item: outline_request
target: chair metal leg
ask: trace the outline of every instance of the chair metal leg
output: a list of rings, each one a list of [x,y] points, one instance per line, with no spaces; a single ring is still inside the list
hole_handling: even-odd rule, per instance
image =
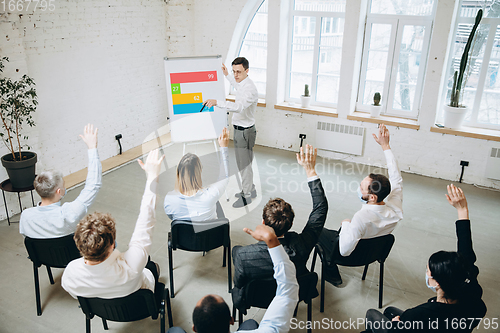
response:
[[[226,267],[226,248],[227,247],[223,246],[223,263],[222,267]]]
[[[314,272],[315,269],[316,259],[318,252],[316,248],[315,247],[313,254],[312,262],[310,271],[313,272]]]
[[[240,327],[243,322],[243,314],[239,309],[238,311],[238,316],[239,326],[237,327]]]
[[[169,272],[170,288],[171,298],[175,298],[174,290],[173,271],[173,257],[172,259],[173,252],[171,247],[169,245],[168,249],[169,263]]]
[[[324,270],[325,272],[326,267],[324,263],[322,263],[321,283],[320,298],[320,312],[323,313],[324,311],[325,293],[325,281]]]
[[[167,297],[166,292],[165,290],[164,293],[163,298],[160,304],[160,317],[161,333],[165,333],[166,329],[165,320],[165,298]]]
[[[365,280],[369,264],[367,264],[366,266],[365,264],[364,271],[362,276],[362,280]]]
[[[101,317],[104,329],[105,330],[109,330],[106,319],[102,318]]]
[[[307,333],[311,333],[312,332],[312,299],[307,303],[307,319],[308,323],[311,323],[310,325],[308,325]]]
[[[169,327],[173,327],[172,309],[171,308],[170,298],[169,295],[168,290],[167,288],[165,294],[166,310],[169,323]]]
[[[379,284],[379,303],[378,307],[381,308],[382,308],[383,289],[383,284],[384,266],[384,262],[381,262],[380,265]]]
[[[232,316],[233,320],[236,321],[236,307],[233,303]]]
[[[232,287],[232,277],[231,260],[232,262],[231,255],[231,246],[228,246],[227,250],[227,254],[228,272],[228,292],[231,293]]]
[[[47,271],[49,278],[50,283],[53,284],[54,284],[53,276],[51,270],[52,269],[48,266],[46,266]]]
[[[293,317],[296,317],[298,310],[298,306],[300,302],[301,301],[297,302],[297,304],[294,310]]]
[[[90,318],[86,316],[86,333],[91,333],[91,320]]]
[[[36,303],[37,311],[37,315],[40,316],[42,315],[41,305],[40,292],[39,281],[38,268],[33,262],[34,274],[35,291]]]

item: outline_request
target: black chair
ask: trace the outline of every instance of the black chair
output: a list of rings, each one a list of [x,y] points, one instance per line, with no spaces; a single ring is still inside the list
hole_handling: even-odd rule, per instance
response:
[[[236,318],[236,311],[238,311],[238,317],[239,325],[241,325],[243,321],[243,314],[252,307],[267,309],[275,296],[277,287],[276,281],[273,277],[267,279],[253,280],[251,281],[243,287],[243,302],[237,307],[233,305],[233,318]],[[304,301],[307,305],[307,320],[312,323],[312,299],[317,297],[319,295],[316,287],[318,280],[318,276],[314,271],[303,275],[297,278],[297,281],[299,285],[299,302]],[[298,308],[298,303],[294,312],[294,317],[296,316]],[[233,293],[233,304],[236,304],[234,299],[235,295]],[[312,332],[308,328],[307,333]]]
[[[170,287],[171,297],[175,298],[173,275],[173,251],[179,249],[194,252],[206,252],[217,248],[223,246],[223,267],[226,267],[226,260],[228,269],[228,291],[230,292],[232,288],[231,265],[231,255],[230,232],[229,220],[225,218],[200,222],[185,221],[179,220],[174,220],[171,225],[171,230],[168,235],[169,269]]]
[[[311,267],[311,271],[314,271],[317,253],[319,255],[322,262],[320,312],[324,312],[324,301],[325,279],[324,275],[325,265],[334,264],[351,267],[364,266],[364,271],[362,277],[364,281],[370,264],[376,261],[380,262],[379,285],[379,302],[378,307],[382,309],[383,289],[384,263],[390,252],[395,241],[394,235],[390,234],[370,239],[361,239],[358,243],[355,249],[349,256],[345,257],[341,256],[339,252],[338,246],[328,250],[328,245],[324,243],[322,236],[315,248]]]
[[[69,262],[82,256],[81,255],[76,246],[73,238],[73,234],[57,238],[43,239],[36,239],[28,237],[25,237],[25,246],[28,253],[28,257],[33,263],[35,291],[37,311],[37,315],[41,316],[42,312],[41,307],[40,293],[38,269],[42,265],[46,266],[49,279],[51,284],[54,284],[51,267],[58,268],[65,268]]]
[[[144,319],[150,317],[156,321],[160,313],[161,333],[165,333],[165,312],[167,312],[169,327],[173,326],[172,314],[168,290],[163,283],[158,283],[157,289],[158,289],[157,295],[148,289],[140,289],[130,295],[123,297],[110,299],[78,297],[80,306],[86,317],[86,332],[91,333],[91,319],[95,316],[101,317],[103,323],[104,329],[108,331],[107,320],[118,322],[130,322]]]

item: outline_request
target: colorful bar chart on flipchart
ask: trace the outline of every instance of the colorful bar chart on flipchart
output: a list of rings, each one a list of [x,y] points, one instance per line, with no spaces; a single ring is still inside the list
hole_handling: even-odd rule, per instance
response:
[[[174,115],[198,113],[202,110],[204,98],[201,92],[189,93],[183,93],[184,88],[189,88],[189,85],[205,82],[217,81],[217,71],[201,71],[199,72],[194,72],[172,73],[170,75],[173,109]],[[213,112],[214,108],[212,107],[208,108],[204,107],[202,112]],[[186,89],[189,90],[193,89]]]

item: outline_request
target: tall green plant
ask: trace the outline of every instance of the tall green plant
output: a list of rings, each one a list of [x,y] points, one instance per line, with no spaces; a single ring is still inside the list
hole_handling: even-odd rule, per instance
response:
[[[309,97],[309,85],[307,84],[305,84],[304,96]]]
[[[37,97],[34,80],[25,74],[20,80],[14,80],[4,77],[0,78],[0,117],[2,130],[0,135],[13,157],[14,162],[22,160],[22,154],[21,149],[25,146],[30,150],[29,146],[21,144],[21,138],[27,140],[28,136],[22,134],[23,125],[27,124],[31,127],[36,126],[32,116],[36,109],[37,103]],[[4,61],[8,62],[10,60],[6,57],[0,58],[0,73],[3,73]]]
[[[460,97],[461,91],[463,87],[463,80],[464,74],[468,65],[469,59],[469,54],[474,37],[475,33],[480,22],[482,18],[483,12],[480,8],[475,19],[475,23],[468,38],[466,45],[463,52],[460,64],[459,72],[455,71],[453,80],[453,84],[451,92],[450,103],[450,107],[460,107]]]

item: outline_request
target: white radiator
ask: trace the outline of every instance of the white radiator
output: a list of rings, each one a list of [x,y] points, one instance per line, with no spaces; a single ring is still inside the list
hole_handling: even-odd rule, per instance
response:
[[[486,172],[485,176],[488,178],[493,179],[500,180],[500,148],[492,148],[486,164]]]
[[[344,153],[356,155],[362,155],[363,146],[365,131],[364,127],[353,126],[322,122],[318,121],[316,133],[316,147],[320,149]]]

